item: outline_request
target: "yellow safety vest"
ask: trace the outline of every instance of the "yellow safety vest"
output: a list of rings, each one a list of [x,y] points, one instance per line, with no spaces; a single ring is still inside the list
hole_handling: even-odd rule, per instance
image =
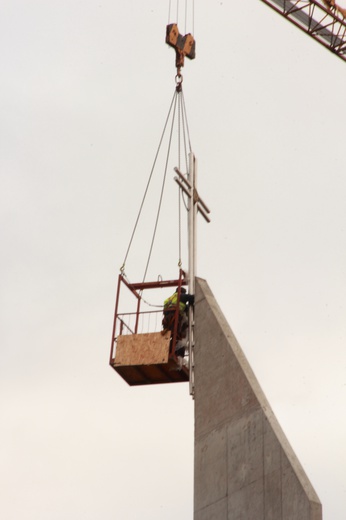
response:
[[[172,308],[176,307],[178,300],[178,295],[179,294],[175,293],[173,295],[168,298],[164,301],[164,310],[168,310],[171,308]],[[179,304],[179,309],[180,313],[183,313],[184,312],[186,308],[186,304],[180,301]]]

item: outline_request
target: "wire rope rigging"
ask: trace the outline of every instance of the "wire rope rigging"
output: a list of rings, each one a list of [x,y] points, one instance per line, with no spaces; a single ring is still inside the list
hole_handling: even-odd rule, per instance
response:
[[[194,20],[195,20],[195,0],[184,0],[184,2],[179,0],[169,0],[168,5],[168,18],[167,25],[171,24],[173,20],[172,17],[174,18],[174,22],[178,25],[182,22],[184,29],[185,35],[187,32],[187,27],[191,24],[191,30],[192,34],[195,34]],[[183,7],[180,9],[181,5]],[[173,17],[175,13],[175,18]]]
[[[169,162],[171,158],[174,133],[176,133],[177,155],[175,162],[180,170],[182,166],[182,158],[186,171],[188,171],[188,155],[192,150],[185,103],[182,86],[182,76],[180,75],[176,80],[176,85],[164,126],[155,155],[152,167],[150,171],[144,193],[126,251],[123,263],[120,269],[121,273],[125,275],[125,271],[126,263],[131,251],[144,207],[154,175],[160,153],[164,144],[164,139],[167,135],[166,151],[164,161],[159,199],[152,231],[149,249],[142,279],[143,284],[146,280],[149,266],[153,251],[158,228],[166,185]],[[184,196],[181,188],[179,186],[178,193],[178,212],[177,216],[178,228],[178,266],[182,267],[182,249],[181,200]],[[185,209],[187,207],[184,200]]]

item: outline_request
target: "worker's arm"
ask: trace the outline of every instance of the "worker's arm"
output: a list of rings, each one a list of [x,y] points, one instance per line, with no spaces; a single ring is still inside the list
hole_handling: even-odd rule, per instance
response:
[[[185,293],[180,295],[180,301],[186,304],[194,305],[194,295],[187,294]]]

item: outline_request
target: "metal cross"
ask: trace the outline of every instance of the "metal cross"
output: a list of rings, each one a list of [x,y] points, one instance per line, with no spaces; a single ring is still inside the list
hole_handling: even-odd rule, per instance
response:
[[[189,198],[188,211],[189,246],[189,291],[194,295],[194,282],[196,267],[196,220],[197,212],[200,212],[204,219],[209,223],[210,219],[208,215],[211,212],[199,195],[197,189],[197,162],[193,153],[189,153],[189,170],[187,178],[184,176],[177,167],[174,169],[178,176],[174,178],[177,183]]]
[[[182,174],[178,168],[174,169],[178,176],[174,179],[188,197],[188,218],[189,242],[188,247],[189,251],[188,268],[189,294],[195,294],[196,255],[196,222],[197,212],[200,212],[204,219],[208,222],[210,222],[208,215],[210,211],[199,195],[196,188],[197,170],[197,161],[192,151],[189,155],[189,170],[187,178]],[[190,374],[189,378],[190,384],[190,394],[194,396],[194,313],[193,306],[189,306],[189,344]]]

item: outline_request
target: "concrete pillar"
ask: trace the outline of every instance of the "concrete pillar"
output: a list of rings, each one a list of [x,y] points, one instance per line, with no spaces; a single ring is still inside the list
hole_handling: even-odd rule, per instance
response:
[[[239,345],[205,280],[198,278],[196,282],[195,326],[195,441],[194,520],[322,520],[322,505],[275,417],[266,398]]]

